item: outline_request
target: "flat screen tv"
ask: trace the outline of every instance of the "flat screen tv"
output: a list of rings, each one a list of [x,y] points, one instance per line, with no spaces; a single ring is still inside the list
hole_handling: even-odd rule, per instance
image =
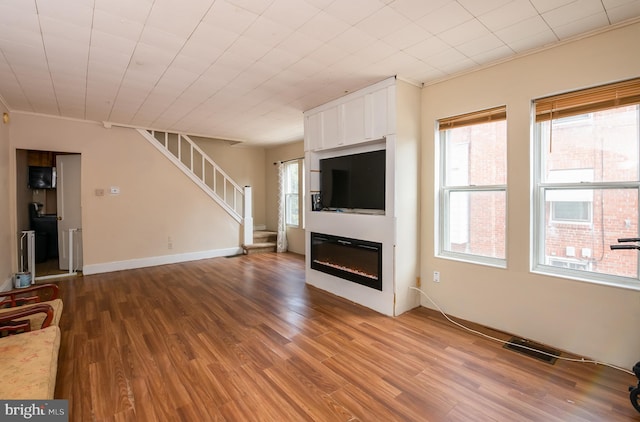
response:
[[[32,189],[48,189],[56,187],[56,171],[55,167],[29,166],[29,180],[28,187]]]
[[[385,211],[385,185],[386,151],[382,150],[375,151],[328,158],[320,160],[320,181],[321,201],[323,209],[348,210],[362,210]]]

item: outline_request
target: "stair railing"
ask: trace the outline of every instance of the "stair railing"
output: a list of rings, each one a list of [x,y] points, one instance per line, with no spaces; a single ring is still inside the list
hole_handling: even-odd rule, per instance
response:
[[[235,219],[239,223],[244,225],[243,239],[245,244],[251,244],[253,233],[253,220],[251,216],[251,188],[247,186],[242,187],[234,181],[188,136],[183,134],[141,129],[137,129],[139,133],[168,158]]]

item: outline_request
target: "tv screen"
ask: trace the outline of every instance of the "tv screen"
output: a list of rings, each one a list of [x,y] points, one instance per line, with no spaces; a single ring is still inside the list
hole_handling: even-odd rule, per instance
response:
[[[340,209],[385,210],[385,184],[386,150],[379,150],[370,152],[320,159],[320,185],[322,206],[325,208]]]
[[[44,189],[55,188],[56,184],[56,172],[54,167],[29,166],[29,181],[28,186],[32,189]]]

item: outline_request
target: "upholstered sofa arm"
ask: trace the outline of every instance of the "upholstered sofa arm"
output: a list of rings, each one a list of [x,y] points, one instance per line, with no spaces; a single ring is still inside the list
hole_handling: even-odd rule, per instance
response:
[[[54,308],[48,304],[42,303],[33,306],[25,307],[19,307],[14,310],[8,312],[0,313],[0,332],[6,331],[10,333],[14,333],[20,331],[30,331],[30,321],[27,317],[37,314],[42,313],[46,315],[40,327],[35,328],[41,329],[50,326],[54,316]]]
[[[59,295],[59,289],[56,284],[48,283],[49,284],[34,285],[24,288],[15,289],[4,292],[0,292],[0,308],[8,306],[10,307],[14,307],[30,303],[35,303],[57,299]]]

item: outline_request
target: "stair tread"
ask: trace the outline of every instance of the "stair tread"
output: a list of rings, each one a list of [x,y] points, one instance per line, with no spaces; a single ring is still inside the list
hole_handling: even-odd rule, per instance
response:
[[[243,245],[244,248],[254,248],[269,247],[276,246],[276,242],[257,242],[259,243],[255,243],[248,245]]]

